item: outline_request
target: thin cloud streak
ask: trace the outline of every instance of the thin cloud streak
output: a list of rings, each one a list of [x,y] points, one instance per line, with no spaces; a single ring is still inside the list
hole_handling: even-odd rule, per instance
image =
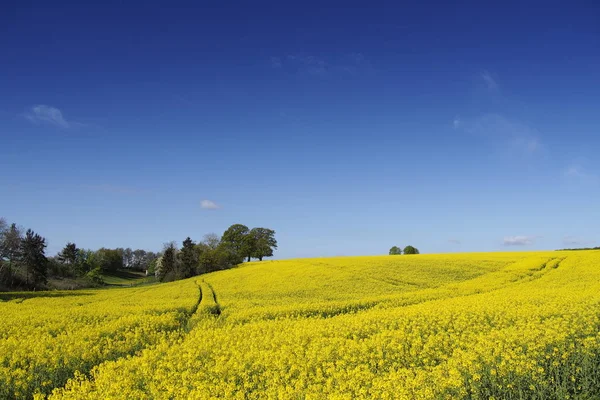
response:
[[[453,123],[453,128],[455,129],[459,129],[461,125],[461,122],[459,117],[458,116],[454,118]]]
[[[201,208],[203,209],[212,210],[216,210],[221,208],[219,205],[212,201],[207,199],[201,201]]]
[[[491,75],[488,71],[483,71],[480,75],[487,87],[490,91],[494,91],[498,89],[500,87],[499,86],[497,82]]]
[[[511,147],[518,151],[529,154],[535,153],[539,151],[544,147],[539,132],[525,124],[511,120],[499,114],[485,114],[478,117],[467,119],[461,119],[455,118],[453,121],[453,127],[466,133],[479,137],[502,141]]]
[[[577,163],[573,163],[566,168],[563,172],[563,176],[569,180],[577,182],[583,184],[587,184],[592,185],[597,184],[599,180],[597,175],[591,173],[581,164]]]
[[[286,56],[274,56],[270,57],[269,62],[271,68],[285,70],[307,75],[320,76],[335,75],[339,74],[354,75],[363,72],[368,72],[374,69],[363,53],[356,52],[343,55],[335,58],[331,57],[327,59],[312,55],[298,54],[289,54]]]
[[[30,111],[25,114],[25,117],[33,123],[37,124],[41,123],[45,123],[53,125],[64,129],[68,129],[76,126],[80,126],[84,124],[75,122],[69,121],[64,117],[62,112],[57,108],[51,106],[45,105],[36,105],[31,108]]]
[[[282,67],[282,62],[280,58],[278,57],[271,57],[270,60],[271,67],[277,69]]]
[[[503,239],[504,246],[524,246],[531,245],[535,242],[536,236],[508,236]]]

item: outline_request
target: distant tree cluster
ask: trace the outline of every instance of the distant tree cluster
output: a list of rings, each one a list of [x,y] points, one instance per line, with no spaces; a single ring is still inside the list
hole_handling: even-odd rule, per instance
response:
[[[47,279],[48,269],[48,260],[45,255],[46,242],[45,239],[30,229],[23,234],[23,229],[19,227],[14,223],[8,225],[4,219],[0,219],[0,284],[9,288],[18,285],[33,289],[42,288]]]
[[[0,218],[0,287],[6,289],[45,289],[49,278],[63,279],[70,278],[86,280],[94,284],[102,284],[102,274],[115,272],[125,268],[133,270],[145,271],[159,255],[143,250],[101,248],[95,251],[78,248],[75,243],[67,243],[63,249],[54,257],[46,257],[46,239],[30,229],[25,230],[14,223],[8,225],[4,219]]]
[[[220,238],[217,234],[206,234],[201,242],[195,243],[189,236],[184,240],[180,249],[175,242],[166,243],[162,253],[147,272],[155,274],[159,281],[169,281],[186,278],[192,276],[230,268],[241,263],[245,260],[250,261],[255,258],[261,261],[265,257],[273,256],[273,252],[277,247],[277,242],[275,238],[275,231],[267,228],[256,228],[250,229],[246,226],[241,224],[234,224],[227,229]]]
[[[399,247],[397,246],[393,246],[389,251],[389,255],[400,255],[404,254],[406,255],[415,254],[419,254],[419,250],[418,249],[414,247],[409,245],[410,246],[406,246],[403,250]]]
[[[556,250],[559,251],[574,251],[591,250],[600,250],[600,247],[587,247],[583,248],[569,248]]]
[[[277,244],[274,230],[260,227],[251,229],[244,225],[236,224],[229,227],[220,237],[215,234],[205,235],[202,241],[196,243],[189,237],[184,240],[180,249],[175,242],[166,243],[160,253],[138,249],[124,248],[109,249],[104,247],[96,250],[78,248],[76,244],[69,242],[55,257],[46,257],[46,239],[30,229],[26,231],[14,223],[8,224],[5,219],[0,218],[0,290],[17,289],[45,289],[49,278],[58,279],[74,279],[97,285],[103,284],[103,275],[115,273],[122,270],[133,270],[145,272],[161,281],[168,281],[186,278],[196,275],[229,268],[241,263],[245,260],[259,259],[272,256]]]

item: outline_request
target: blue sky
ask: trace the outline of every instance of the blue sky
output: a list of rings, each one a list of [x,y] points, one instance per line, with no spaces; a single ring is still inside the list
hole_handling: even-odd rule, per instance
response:
[[[600,6],[595,2],[498,2],[495,7],[476,2],[363,3],[360,7],[348,2],[249,3],[197,2],[134,3],[106,1],[93,6],[80,2],[33,2],[26,4],[10,2],[0,15],[0,214],[47,237],[51,255],[70,240],[82,247],[127,247],[157,250],[168,240],[199,239],[208,232],[222,233],[232,223],[274,228],[279,242],[278,258],[386,253],[392,245],[415,245],[423,252],[479,251],[554,248],[599,245],[600,145]]]

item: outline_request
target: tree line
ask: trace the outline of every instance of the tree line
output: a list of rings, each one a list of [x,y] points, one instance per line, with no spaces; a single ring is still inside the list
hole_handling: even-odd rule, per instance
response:
[[[250,229],[246,226],[241,224],[234,224],[227,229],[221,237],[214,234],[205,235],[202,241],[195,243],[189,236],[184,240],[180,249],[174,242],[165,244],[162,254],[157,258],[148,271],[153,274],[161,281],[168,281],[186,278],[192,276],[230,268],[241,263],[245,260],[250,261],[254,258],[260,261],[265,257],[273,256],[273,252],[277,247],[274,230],[262,227]]]
[[[416,247],[409,245],[403,248],[402,250],[401,248],[397,246],[393,246],[389,251],[389,255],[399,255],[406,254],[404,255],[415,254],[419,254],[419,250]]]
[[[98,285],[103,284],[102,274],[110,274],[124,269],[141,271],[154,276],[160,281],[169,281],[229,268],[253,258],[260,260],[272,256],[277,244],[274,231],[266,228],[256,228],[250,229],[244,225],[236,224],[228,228],[222,236],[211,234],[205,235],[203,240],[196,243],[189,237],[184,240],[180,249],[175,242],[168,242],[160,253],[140,249],[122,248],[109,249],[104,247],[96,250],[78,248],[75,243],[69,242],[59,253],[52,257],[46,255],[47,242],[45,238],[30,229],[25,230],[14,223],[8,225],[5,219],[0,218],[0,290],[21,289],[48,289],[48,279],[59,280],[77,280],[81,284]]]
[[[575,248],[570,248],[560,249],[556,251],[574,251],[591,250],[600,250],[600,246],[596,246],[598,247],[593,247]]]

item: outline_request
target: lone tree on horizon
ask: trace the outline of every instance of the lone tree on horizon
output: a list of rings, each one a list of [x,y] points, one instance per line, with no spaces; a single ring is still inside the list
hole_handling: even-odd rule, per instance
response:
[[[397,246],[393,246],[389,251],[389,255],[401,255],[402,253],[402,249]]]
[[[408,246],[406,246],[403,251],[405,255],[414,254],[420,254],[418,249],[410,245]]]
[[[251,250],[251,258],[258,258],[261,262],[264,257],[272,257],[274,249],[277,249],[277,242],[275,238],[275,231],[267,228],[254,228],[247,234],[249,247]]]

